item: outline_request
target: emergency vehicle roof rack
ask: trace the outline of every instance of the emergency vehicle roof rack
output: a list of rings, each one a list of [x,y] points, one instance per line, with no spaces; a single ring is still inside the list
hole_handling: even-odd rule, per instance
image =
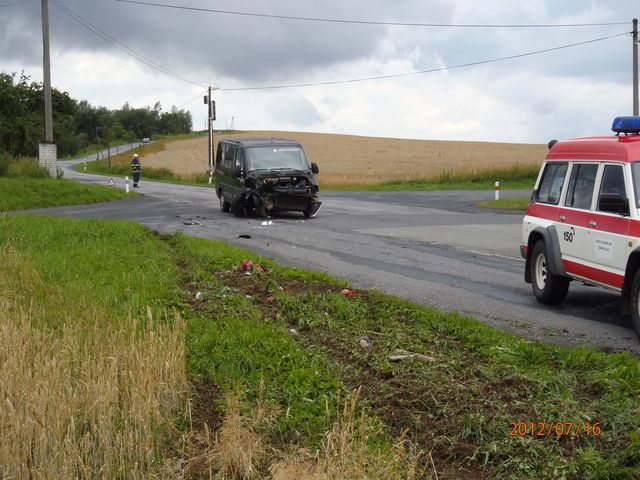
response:
[[[624,117],[616,117],[613,122],[612,131],[616,133],[616,135],[625,134],[625,135],[632,134],[640,134],[640,116],[626,116]]]

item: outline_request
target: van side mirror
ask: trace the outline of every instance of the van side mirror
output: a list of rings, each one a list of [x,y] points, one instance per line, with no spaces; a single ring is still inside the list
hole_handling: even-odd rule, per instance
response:
[[[616,213],[621,215],[628,216],[629,214],[629,203],[627,198],[623,196],[619,193],[609,193],[607,194],[601,194],[598,201],[598,210],[605,212]]]
[[[319,169],[318,165],[314,162],[312,162],[311,165],[311,169],[314,174],[318,174],[319,173]]]
[[[242,173],[242,167],[238,165],[233,168],[232,174],[233,178],[240,178]]]

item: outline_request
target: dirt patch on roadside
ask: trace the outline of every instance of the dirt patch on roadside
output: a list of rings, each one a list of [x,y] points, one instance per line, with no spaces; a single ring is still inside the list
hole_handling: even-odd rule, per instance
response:
[[[215,149],[220,138],[274,137],[292,139],[302,143],[310,161],[318,163],[320,170],[319,181],[321,185],[344,186],[355,184],[374,184],[395,180],[412,180],[435,177],[445,172],[457,173],[492,168],[510,167],[517,163],[524,166],[540,164],[547,150],[547,145],[399,139],[316,133],[270,131],[254,131],[213,137]],[[204,136],[196,138],[169,143],[163,151],[144,156],[145,166],[167,168],[182,176],[202,174],[208,169],[208,138]]]

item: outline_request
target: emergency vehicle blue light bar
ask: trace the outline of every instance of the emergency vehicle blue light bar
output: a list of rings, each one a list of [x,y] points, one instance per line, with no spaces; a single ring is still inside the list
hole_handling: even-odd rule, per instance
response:
[[[618,134],[622,133],[625,134],[640,133],[640,116],[628,116],[626,117],[616,117],[613,122],[612,131]]]

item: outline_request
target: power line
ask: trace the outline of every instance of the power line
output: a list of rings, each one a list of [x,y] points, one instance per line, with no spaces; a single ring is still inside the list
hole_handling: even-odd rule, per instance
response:
[[[401,22],[368,21],[364,20],[342,19],[314,17],[292,16],[287,15],[265,14],[258,13],[193,7],[135,0],[113,0],[117,2],[182,10],[205,12],[230,15],[298,21],[364,25],[387,26],[426,27],[476,28],[542,28],[565,27],[582,27],[605,26],[622,25],[630,23],[628,22],[573,23],[561,24],[451,24],[429,23]]]
[[[102,30],[66,6],[62,4],[57,0],[52,0],[52,2],[79,23],[90,31],[104,40],[113,44],[120,50],[129,56],[166,75],[178,80],[180,80],[205,89],[204,85],[199,84],[188,79],[170,70],[140,53],[132,49],[126,45]]]
[[[282,89],[344,84],[394,78],[425,74],[438,72],[491,63],[503,61],[555,51],[592,43],[623,36],[629,35],[629,31],[617,34],[565,45],[498,58],[472,62],[451,66],[418,71],[368,77],[344,80],[297,84],[250,87],[228,88],[219,88],[223,91],[242,91]]]
[[[24,1],[20,1],[4,4],[0,4],[0,8],[5,7],[24,4],[29,3],[36,1],[37,0],[22,0]]]

